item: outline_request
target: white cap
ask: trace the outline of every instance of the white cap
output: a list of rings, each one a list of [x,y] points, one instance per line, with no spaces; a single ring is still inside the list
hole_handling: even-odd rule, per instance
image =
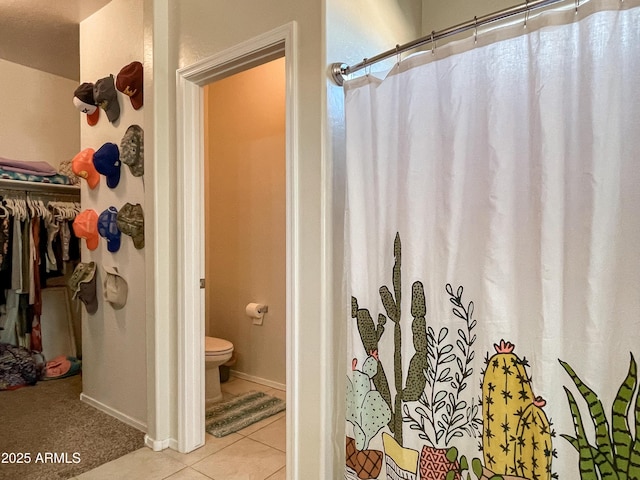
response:
[[[103,286],[105,300],[111,304],[114,309],[118,310],[123,308],[126,304],[128,292],[128,285],[126,281],[119,273],[116,267],[111,267],[103,266],[106,275]]]

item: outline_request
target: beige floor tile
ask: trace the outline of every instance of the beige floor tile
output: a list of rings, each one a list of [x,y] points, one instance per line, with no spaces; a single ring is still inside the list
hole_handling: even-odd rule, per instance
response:
[[[283,452],[248,438],[245,438],[237,442],[193,465],[192,468],[216,480],[263,480],[285,466],[286,456]]]
[[[262,428],[249,436],[252,439],[277,449],[286,453],[286,418],[283,417]]]
[[[221,384],[221,389],[223,393],[227,393],[233,395],[239,395],[251,391],[266,391],[271,390],[271,387],[259,384],[238,378],[232,376],[229,381]]]
[[[155,452],[148,448],[144,447],[90,471],[78,476],[78,480],[110,480],[114,479],[123,480],[161,480],[185,468],[184,464],[168,456],[161,452]]]
[[[168,449],[163,451],[164,454],[186,465],[191,465],[220,450],[241,439],[242,436],[234,433],[220,438],[215,437],[209,434],[205,434],[205,445],[194,451],[186,454],[174,450]]]
[[[266,478],[268,479],[265,480],[286,480],[286,467]]]
[[[166,478],[166,480],[210,480],[210,477],[206,476],[199,472],[189,467],[187,467],[182,470]],[[283,479],[286,477],[282,477]]]

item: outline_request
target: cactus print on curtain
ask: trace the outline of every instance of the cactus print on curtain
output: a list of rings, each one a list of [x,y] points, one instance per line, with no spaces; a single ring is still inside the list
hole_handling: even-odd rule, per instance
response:
[[[501,30],[500,41],[464,42],[410,58],[381,81],[370,75],[345,83],[347,131],[346,281],[350,310],[346,317],[348,354],[344,361],[346,402],[344,479],[461,480],[640,480],[640,390],[636,360],[640,354],[640,184],[640,90],[631,79],[640,77],[640,1],[603,2],[599,12],[548,13],[530,21],[525,35],[521,28]]]

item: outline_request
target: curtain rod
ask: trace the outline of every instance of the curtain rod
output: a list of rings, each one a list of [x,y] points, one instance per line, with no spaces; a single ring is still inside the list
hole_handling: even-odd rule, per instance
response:
[[[567,0],[533,0],[520,5],[510,7],[482,17],[475,17],[474,19],[440,31],[434,31],[430,34],[409,42],[402,45],[397,44],[394,49],[388,50],[373,57],[364,59],[360,62],[354,65],[349,66],[343,63],[332,63],[330,67],[331,76],[337,86],[342,86],[344,82],[344,76],[355,72],[386,59],[429,43],[433,43],[439,40],[467,31],[492,23],[514,16],[523,14],[527,14],[531,11],[562,2]],[[575,0],[576,8],[576,13],[580,3],[580,0]]]

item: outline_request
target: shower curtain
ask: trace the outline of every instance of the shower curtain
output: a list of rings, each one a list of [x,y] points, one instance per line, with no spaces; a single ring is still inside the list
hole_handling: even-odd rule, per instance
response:
[[[640,349],[640,10],[637,0],[599,2],[597,11],[587,11],[593,1],[574,12],[547,13],[523,23],[472,39],[405,59],[382,80],[366,75],[345,83],[347,153],[346,286],[351,302],[347,328],[348,356],[344,361],[346,389],[346,478],[467,480],[472,479],[587,480],[640,478],[640,402],[637,367]]]

